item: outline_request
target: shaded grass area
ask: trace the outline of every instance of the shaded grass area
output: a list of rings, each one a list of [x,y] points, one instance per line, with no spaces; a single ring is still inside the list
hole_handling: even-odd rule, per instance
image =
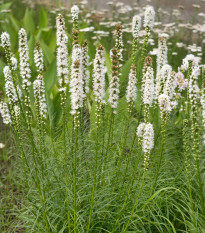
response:
[[[5,147],[0,149],[0,233],[9,233],[13,232],[18,233],[24,233],[25,231],[18,217],[18,210],[20,209],[22,196],[21,188],[17,178],[18,166],[16,148],[14,143],[12,134],[9,128],[2,124],[1,118],[0,121],[0,143],[4,143]]]

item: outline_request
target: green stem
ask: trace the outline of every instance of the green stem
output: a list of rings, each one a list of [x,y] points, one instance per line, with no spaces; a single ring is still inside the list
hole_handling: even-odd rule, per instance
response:
[[[70,219],[69,204],[69,192],[68,183],[69,185],[68,178],[68,171],[67,162],[68,164],[67,156],[66,139],[66,112],[65,99],[65,95],[66,94],[62,93],[62,99],[61,104],[62,102],[63,116],[63,140],[64,156],[64,172],[66,188],[65,192],[66,194],[67,213],[68,227],[68,232],[70,233],[71,231],[71,223]]]
[[[99,134],[100,118],[100,114],[101,110],[100,105],[101,104],[97,103],[96,120],[97,133],[96,138],[96,143],[95,158],[94,173],[93,180],[93,184],[91,200],[89,216],[87,231],[85,232],[89,233],[91,222],[93,208],[94,200],[95,191],[97,182],[97,175],[98,163],[98,159],[99,143]]]
[[[130,193],[132,189],[135,179],[137,169],[139,162],[139,160],[141,156],[141,145],[139,145],[138,158],[136,161],[132,175],[132,179],[130,184],[128,185],[128,189],[125,190],[128,190],[125,200],[123,203],[122,207],[119,212],[117,219],[114,225],[114,227],[112,231],[112,233],[114,232],[118,223],[119,222],[122,215],[124,209],[125,209],[128,202],[128,199],[130,195]],[[120,188],[121,192],[121,194],[123,189],[122,187]],[[120,194],[119,196],[121,196]]]
[[[145,169],[143,174],[142,181],[140,187],[139,192],[137,196],[131,212],[130,215],[130,216],[127,223],[122,232],[123,233],[125,233],[127,231],[127,227],[128,228],[133,215],[136,207],[138,203],[139,198],[141,194],[144,184],[145,177],[146,171],[146,169]]]
[[[121,153],[119,154],[119,158],[117,158],[117,162],[116,165],[117,169],[114,181],[113,183],[114,185],[113,191],[115,190],[116,186],[118,183],[118,179],[120,176],[120,172],[123,160],[123,156],[125,152],[127,140],[127,137],[129,129],[131,117],[132,115],[133,103],[129,105],[128,110],[129,115],[127,119],[127,124],[126,122],[122,137],[123,142],[120,144],[122,145],[121,149]],[[126,160],[129,161],[129,159]],[[130,157],[129,155],[128,157]],[[130,156],[130,153],[129,154]]]
[[[74,187],[73,192],[74,198],[74,233],[75,233],[79,232],[77,230],[77,160],[78,144],[78,137],[79,121],[79,113],[77,110],[77,112],[74,116],[74,135],[75,139],[74,152],[74,173],[73,177]]]
[[[112,145],[112,133],[113,129],[114,117],[114,113],[112,109],[110,120],[108,135],[108,137],[106,149],[105,155],[103,155],[104,159],[102,167],[102,179],[101,183],[103,184],[104,178],[104,174],[105,168],[108,162],[108,153],[110,145]]]
[[[160,153],[159,163],[158,164],[156,173],[153,186],[152,188],[152,192],[153,194],[156,188],[157,183],[159,175],[159,173],[161,166],[163,156],[164,152],[165,136],[165,128],[167,119],[166,118],[166,113],[160,113],[162,114],[161,117],[161,138]]]

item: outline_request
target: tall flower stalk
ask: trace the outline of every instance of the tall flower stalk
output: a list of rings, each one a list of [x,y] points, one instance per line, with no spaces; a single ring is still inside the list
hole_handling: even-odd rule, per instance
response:
[[[119,97],[119,71],[120,67],[119,63],[118,50],[115,48],[114,47],[111,51],[111,61],[112,65],[111,70],[112,68],[112,73],[110,82],[109,87],[109,97],[108,101],[111,107],[111,112],[110,123],[109,132],[108,143],[112,144],[112,140],[114,123],[114,117],[117,112],[117,109]]]
[[[47,117],[47,107],[45,93],[45,89],[44,85],[43,76],[39,74],[37,78],[34,82],[33,84],[35,100],[35,105],[37,116],[37,122],[39,127],[40,135],[44,135],[43,134],[45,130],[45,126],[46,122],[45,121]]]
[[[77,164],[78,142],[78,136],[80,125],[80,111],[83,106],[84,94],[83,89],[82,68],[82,51],[79,45],[78,44],[74,44],[72,53],[72,57],[71,78],[70,84],[71,102],[71,113],[73,116],[73,125],[74,153],[74,163],[73,179],[74,187],[73,191],[74,199],[74,232],[77,232],[77,173],[78,175],[77,168],[78,164]]]
[[[1,100],[0,103],[0,112],[2,117],[3,123],[7,125],[12,124],[12,121],[10,113],[8,106],[5,102]]]
[[[151,6],[146,6],[144,18],[144,22],[145,34],[142,50],[141,57],[141,64],[143,64],[144,60],[145,57],[147,52],[148,42],[150,36],[150,32],[153,28],[154,27],[155,13],[154,8]]]
[[[203,66],[202,69],[202,81],[201,94],[201,98],[200,100],[202,108],[202,117],[203,133],[203,141],[205,145],[205,66]]]
[[[64,152],[63,150],[64,156],[64,172],[66,188],[65,192],[66,192],[67,217],[68,221],[68,230],[70,233],[71,229],[71,223],[70,216],[69,203],[68,192],[69,194],[68,185],[68,170],[67,165],[68,161],[67,159],[67,155],[66,128],[66,93],[68,81],[68,51],[67,46],[68,38],[65,32],[65,22],[63,16],[59,14],[56,19],[56,26],[57,32],[56,32],[57,58],[57,75],[58,79],[59,89],[61,100],[61,104],[63,116],[63,144]]]
[[[71,14],[73,22],[72,34],[73,36],[73,44],[77,44],[79,43],[78,40],[79,31],[78,26],[79,10],[78,6],[76,5],[74,5],[71,9]]]
[[[115,30],[116,41],[115,42],[115,47],[117,50],[117,54],[119,62],[119,66],[120,68],[122,67],[123,57],[123,45],[124,47],[123,43],[122,26],[121,24],[117,24]]]
[[[111,55],[112,71],[111,79],[109,87],[109,100],[108,100],[112,110],[112,113],[115,114],[117,113],[117,109],[119,97],[119,63],[118,50],[115,48],[114,47],[111,51]]]
[[[10,37],[8,33],[4,32],[1,35],[1,44],[4,49],[8,66],[7,65],[4,69],[5,80],[6,82],[5,84],[6,86],[5,87],[7,94],[9,94],[8,99],[10,95],[10,103],[11,102],[13,102],[13,104],[19,105],[20,109],[20,110],[22,113],[23,114],[22,102],[21,101],[22,93],[20,88],[19,87],[17,77],[17,69],[18,63],[16,58],[12,55],[10,45],[11,47],[10,41]]]
[[[103,110],[105,102],[104,98],[105,94],[105,66],[104,49],[102,45],[98,45],[95,57],[93,64],[94,65],[93,70],[93,88],[96,104],[96,109],[95,113],[96,119],[96,135],[95,144],[96,142],[95,149],[95,157],[94,162],[95,160],[94,166],[93,183],[91,199],[90,204],[90,209],[88,223],[87,231],[85,232],[89,232],[90,228],[92,214],[93,210],[94,198],[97,182],[98,161],[99,147],[99,140],[100,126],[102,121],[101,120],[103,114]],[[102,170],[103,168],[104,167],[99,168]],[[104,139],[104,134],[103,137]]]
[[[38,42],[36,42],[36,45],[34,51],[34,60],[37,70],[39,74],[42,74],[44,70],[44,65],[43,52],[40,46],[40,43]]]
[[[196,165],[197,176],[199,188],[200,190],[200,194],[202,209],[203,213],[205,213],[205,201],[203,189],[203,184],[201,172],[200,157],[200,148],[199,137],[200,139],[199,130],[199,121],[198,117],[199,113],[198,106],[198,101],[199,89],[197,83],[198,78],[200,74],[200,69],[197,65],[193,67],[189,82],[189,96],[191,108],[191,117],[190,115],[191,123],[191,138],[193,143],[192,150],[193,155]]]
[[[152,192],[154,192],[157,185],[158,177],[159,177],[159,173],[161,166],[162,161],[165,147],[165,143],[166,127],[168,120],[169,114],[171,110],[170,101],[169,96],[165,94],[161,94],[158,98],[158,103],[160,111],[161,125],[161,137],[159,161],[158,164],[155,176],[154,181]]]
[[[89,85],[90,77],[90,73],[88,69],[89,63],[88,47],[88,43],[87,40],[85,40],[82,46],[82,72],[83,84],[84,82],[83,87],[84,93],[89,93]]]
[[[87,117],[87,115],[85,111],[86,105],[86,97],[90,90],[89,88],[90,76],[90,71],[88,69],[89,63],[88,46],[88,42],[89,41],[85,40],[82,46],[82,70],[83,88],[84,96],[83,103],[83,107],[81,111],[81,121],[82,129],[83,131],[86,127],[86,124],[88,120]]]
[[[29,87],[31,86],[31,80],[30,82],[31,76],[31,72],[29,62],[29,51],[27,41],[27,34],[24,28],[21,28],[19,31],[19,50],[20,68],[20,73],[22,80],[22,87],[25,92],[24,99],[25,109],[25,113],[28,126],[29,127],[31,127],[31,121],[32,115],[31,108],[30,91]]]
[[[189,121],[188,119],[184,119],[183,122],[183,150],[185,157],[186,174],[188,183],[189,194],[190,202],[190,207],[191,211],[190,216],[191,217],[193,222],[196,228],[196,221],[194,213],[193,193],[192,190],[191,172],[192,168],[191,169],[190,146],[190,134],[189,125]]]
[[[141,194],[144,186],[144,182],[145,176],[147,170],[150,153],[154,146],[154,132],[153,127],[151,123],[148,123],[147,125],[146,123],[143,131],[143,135],[142,146],[144,154],[144,171],[142,176],[141,183],[139,189],[139,191],[135,199],[133,206],[131,210],[130,215],[126,224],[123,228],[122,232],[124,233],[127,232],[127,228],[129,227],[130,223],[136,207],[137,205]]]
[[[107,162],[107,157],[109,149],[112,145],[113,136],[114,124],[115,114],[117,114],[117,109],[119,97],[119,70],[120,68],[119,63],[118,50],[114,47],[111,51],[111,67],[112,71],[111,78],[109,86],[109,97],[108,101],[110,105],[111,109],[110,121],[109,123],[108,136],[105,155],[105,161],[104,165],[106,166]]]
[[[101,155],[102,153],[100,173],[103,173],[104,167],[104,159],[103,154],[104,154],[105,134],[105,114],[104,110],[105,104],[105,76],[106,72],[105,61],[104,47],[101,45],[99,45],[96,50],[96,54],[93,63],[93,93],[95,98],[96,106],[96,121],[97,135],[98,141],[97,139],[96,144],[97,145],[99,140],[98,136],[99,130],[99,124],[102,125],[102,150]],[[96,147],[96,151],[98,147],[96,146]]]
[[[152,105],[154,97],[154,72],[152,67],[150,66],[148,66],[145,73],[143,77],[144,83],[144,90],[142,94],[143,95],[144,113],[144,122],[147,123],[148,123],[150,119],[149,114],[149,110]]]
[[[167,54],[168,50],[167,45],[167,35],[165,34],[160,34],[158,40],[158,45],[157,62],[157,76],[159,75],[161,70],[163,66],[167,64]]]
[[[132,46],[132,64],[136,65],[137,59],[137,45],[138,41],[139,33],[141,26],[141,17],[137,15],[136,14],[133,18],[132,23],[132,33],[133,37]]]
[[[39,153],[35,145],[35,144],[31,129],[31,119],[32,115],[31,108],[30,91],[31,81],[30,82],[31,76],[31,72],[29,62],[29,52],[27,42],[27,35],[26,30],[22,28],[19,32],[19,50],[20,68],[20,72],[22,79],[22,87],[25,93],[24,98],[26,118],[29,129],[31,135],[30,136],[32,148],[32,157],[35,168],[35,180],[34,180],[39,193],[40,200],[42,205],[42,209],[47,232],[50,232],[50,226],[49,228],[48,218],[45,200],[45,192],[44,188],[41,183],[39,176],[40,176],[39,172],[37,168],[38,166],[36,156]]]
[[[136,100],[137,94],[137,89],[136,82],[137,84],[136,70],[136,66],[134,65],[132,65],[130,71],[128,79],[128,84],[126,94],[126,98],[128,105],[128,115],[127,119],[122,135],[120,150],[119,159],[119,164],[117,164],[117,168],[116,177],[118,180],[120,170],[126,147],[127,140],[129,128],[130,126],[133,109]],[[127,170],[129,163],[131,153],[129,153],[127,157],[127,163],[126,170]],[[126,174],[126,171],[125,172]]]
[[[159,73],[158,75],[157,73],[156,83],[155,94],[155,98],[158,99],[160,95],[164,93],[165,84],[168,79],[169,79],[172,69],[171,65],[165,64],[161,69]]]

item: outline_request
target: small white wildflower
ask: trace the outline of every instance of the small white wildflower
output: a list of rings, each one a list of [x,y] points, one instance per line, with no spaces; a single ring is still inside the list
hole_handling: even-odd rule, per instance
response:
[[[75,6],[72,6],[71,11],[72,18],[73,20],[77,20],[78,18],[79,13],[79,9],[77,5],[73,5]]]
[[[164,90],[164,94],[168,95],[170,99],[171,101],[172,99],[174,94],[174,90],[175,90],[177,83],[176,78],[176,74],[173,70],[168,76],[168,78],[165,84]]]
[[[20,113],[20,109],[18,105],[15,105],[14,108],[14,114],[17,120],[18,117],[19,119]]]
[[[44,69],[44,63],[43,56],[43,52],[41,48],[39,43],[38,42],[34,50],[34,61],[37,68],[38,73],[39,72],[42,72]]]
[[[147,67],[144,79],[145,81],[144,86],[143,99],[143,103],[145,104],[149,104],[147,105],[151,106],[154,98],[154,73],[153,68],[149,66],[150,67]]]
[[[79,111],[79,108],[83,107],[83,101],[85,96],[84,93],[83,86],[84,84],[82,76],[82,52],[80,46],[77,44],[75,44],[73,48],[72,57],[71,77],[70,84],[71,102],[71,110],[72,108],[71,114],[75,114],[78,109]]]
[[[64,87],[68,82],[68,51],[67,46],[68,38],[65,32],[65,24],[63,16],[59,14],[57,18],[56,19],[57,37],[57,72],[58,80],[60,88]]]
[[[12,80],[11,69],[10,71],[9,66],[5,66],[3,70],[3,71],[5,78],[5,86],[6,94],[9,100],[10,105],[11,104],[15,104],[18,100],[18,99],[14,85]]]
[[[141,123],[140,123],[137,129],[137,136],[140,138],[142,138],[144,134],[145,130],[145,125],[147,125],[143,122]]]
[[[43,77],[40,75],[38,75],[37,79],[33,82],[34,94],[35,98],[38,103],[37,104],[39,108],[39,112],[41,117],[45,119],[46,119],[47,115],[47,106],[46,102],[45,91]]]
[[[4,32],[1,34],[1,45],[3,48],[10,47],[11,43],[10,45],[10,37],[8,33]]]
[[[93,90],[96,102],[98,102],[101,104],[105,103],[104,97],[105,95],[105,77],[106,71],[105,62],[104,49],[102,45],[98,46],[93,64]]]
[[[1,143],[0,144],[0,149],[3,149],[5,146],[5,144]]]
[[[162,93],[163,93],[164,86],[172,70],[172,67],[170,65],[166,64],[165,64],[160,71],[160,72],[156,79],[156,84],[155,97],[158,98],[158,96]]]
[[[124,46],[123,41],[122,26],[121,24],[117,24],[115,30],[115,34],[116,38],[115,43],[115,48],[117,48],[118,52],[119,63],[119,67],[122,67],[123,57],[123,48]]]
[[[151,6],[146,6],[144,20],[144,27],[150,27],[148,28],[152,29],[154,25],[155,16],[155,12],[153,7]]]
[[[188,92],[189,90],[189,97],[191,105],[194,106],[198,103],[197,102],[199,95],[199,88],[197,84],[197,81],[200,74],[200,70],[199,66],[195,66],[192,68],[192,72],[190,76],[189,85]]]
[[[112,67],[113,67],[111,79],[109,87],[109,100],[108,100],[111,106],[111,107],[114,111],[114,113],[116,113],[116,109],[118,105],[119,95],[119,76],[118,78],[119,72],[119,62],[117,54],[118,53],[116,48],[113,48],[111,52]]]
[[[161,94],[158,98],[159,107],[162,112],[170,112],[171,110],[170,101],[169,96],[165,94]]]
[[[88,69],[89,61],[88,48],[87,41],[83,44],[82,51],[82,76],[84,84],[84,91],[85,93],[89,93],[89,85],[90,77],[90,73]]]
[[[184,71],[188,70],[188,68],[191,61],[192,65],[193,66],[197,66],[199,63],[199,58],[193,55],[194,54],[189,54],[183,59],[182,66],[181,65],[180,70]]]
[[[132,23],[132,34],[134,38],[138,38],[140,29],[141,27],[141,17],[139,15],[135,15],[133,18]]]
[[[129,79],[127,89],[126,98],[128,103],[133,102],[131,103],[135,102],[137,93],[137,89],[136,82],[137,82],[136,75],[136,67],[133,65],[131,68],[129,75]]]
[[[178,102],[179,101],[175,100],[170,102],[170,106],[171,110],[176,109],[178,105]]]
[[[22,88],[25,89],[29,86],[31,85],[30,79],[31,77],[31,72],[29,62],[29,51],[27,43],[27,34],[25,30],[26,29],[21,28],[19,32],[19,50],[20,68],[20,73],[22,78],[23,84],[22,83]]]
[[[158,76],[160,71],[165,64],[167,64],[167,53],[168,51],[166,42],[166,38],[163,34],[159,36],[158,42],[157,63],[157,76]]]
[[[200,101],[202,109],[202,122],[204,130],[205,130],[205,92],[204,88],[205,80],[203,80],[201,92],[202,93],[201,96]],[[203,76],[202,76],[204,79],[205,71],[205,65],[202,69]],[[204,138],[205,140],[205,137]]]
[[[11,124],[12,122],[11,117],[8,106],[5,102],[1,101],[0,104],[0,113],[2,117],[4,125],[5,124]]]
[[[12,70],[17,70],[17,67],[18,63],[16,58],[12,56],[11,59]]]
[[[144,154],[145,153],[149,153],[154,146],[154,131],[153,127],[151,123],[147,123],[149,124],[145,124],[144,132],[143,137],[143,142],[142,146]]]

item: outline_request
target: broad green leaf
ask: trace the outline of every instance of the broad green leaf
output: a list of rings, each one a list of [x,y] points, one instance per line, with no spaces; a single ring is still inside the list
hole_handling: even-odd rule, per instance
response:
[[[23,21],[24,28],[25,28],[27,32],[32,32],[32,34],[35,30],[35,26],[33,18],[32,13],[27,7],[26,10]]]
[[[45,58],[50,65],[51,63],[55,58],[55,56],[51,48],[50,48],[43,42],[41,42],[41,45]]]
[[[56,83],[57,82],[56,71],[56,60],[55,58],[48,68],[44,75],[45,86],[46,92],[49,92],[49,94]]]
[[[52,51],[55,51],[56,49],[56,33],[53,33],[51,39],[50,38],[49,49],[50,47]]]
[[[0,10],[8,10],[12,4],[12,2],[8,2],[8,3],[1,4],[0,6]]]
[[[48,22],[47,13],[44,8],[41,8],[40,16],[39,21],[39,28],[46,28],[48,26]]]
[[[51,37],[52,39],[52,36],[50,36],[51,32],[50,33],[50,28],[46,27],[48,28],[40,28],[37,33],[36,38],[39,42],[41,40],[45,42],[48,40],[46,40],[47,38],[46,39],[47,35],[45,34],[49,34],[49,39]]]
[[[17,19],[13,17],[13,16],[9,14],[9,16],[8,14],[9,20],[11,24],[9,24],[13,26],[13,27],[16,31],[17,33],[20,28],[20,24]]]
[[[47,97],[48,110],[49,116],[51,123],[52,127],[56,127],[58,124],[61,117],[61,114],[62,110],[61,112],[60,97],[60,93],[58,92],[59,93],[55,96],[52,95],[52,92],[49,97]]]
[[[34,53],[35,43],[35,39],[33,35],[31,35],[28,41],[29,55],[30,59],[30,63],[33,67],[34,63]]]

